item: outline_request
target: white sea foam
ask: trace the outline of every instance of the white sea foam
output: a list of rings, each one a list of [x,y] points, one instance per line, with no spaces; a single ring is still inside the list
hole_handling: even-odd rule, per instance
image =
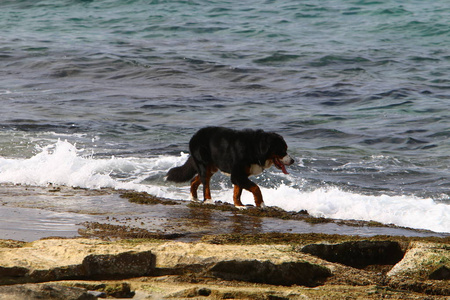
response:
[[[138,176],[142,172],[146,165],[152,166],[157,168],[164,163],[164,159],[156,159],[145,161],[133,158],[117,158],[113,157],[106,159],[100,159],[82,155],[83,150],[79,150],[72,144],[66,141],[59,141],[55,144],[42,148],[41,152],[30,158],[26,159],[22,159],[0,158],[0,183],[8,183],[28,185],[45,186],[51,184],[92,189],[107,188],[123,189],[144,190],[153,193],[157,195],[161,195],[161,188],[156,186],[152,187],[141,185]],[[113,176],[113,174],[118,174],[123,176]],[[116,177],[124,177],[120,180]]]
[[[95,158],[91,155],[83,156],[83,150],[77,149],[75,145],[65,141],[59,141],[55,144],[45,147],[37,154],[28,159],[8,158],[0,158],[0,183],[7,183],[28,185],[45,186],[52,184],[93,189],[104,188],[125,189],[149,192],[158,196],[177,199],[189,199],[189,190],[188,185],[180,187],[164,182],[163,177],[169,168],[182,163],[187,159],[187,153],[180,156],[161,156],[149,158]],[[267,206],[277,206],[290,211],[307,210],[312,216],[342,219],[371,220],[383,223],[415,228],[426,229],[438,232],[450,232],[450,205],[435,202],[431,199],[418,198],[413,196],[365,195],[350,192],[346,192],[334,187],[317,189],[312,191],[307,191],[285,184],[280,184],[275,188],[261,188]],[[212,191],[214,199],[231,203],[233,190],[222,185],[221,189]],[[244,191],[242,200],[244,204],[253,204],[252,194]],[[150,177],[157,179],[145,180]]]

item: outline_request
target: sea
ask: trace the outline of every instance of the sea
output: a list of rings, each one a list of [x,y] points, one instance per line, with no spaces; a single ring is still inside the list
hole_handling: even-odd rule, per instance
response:
[[[317,217],[371,221],[450,234],[450,1],[330,0],[246,0],[1,0],[0,8],[0,184],[25,190],[31,187],[71,187],[93,190],[106,188],[142,191],[161,197],[189,201],[189,184],[175,184],[164,181],[169,168],[183,164],[189,154],[188,141],[197,130],[206,126],[261,129],[283,135],[289,147],[288,151],[295,160],[287,176],[274,167],[251,179],[261,187],[265,203],[289,211],[305,211]],[[218,201],[232,203],[232,186],[227,176],[219,173],[212,178],[212,197]],[[0,216],[7,222],[12,204],[0,198]],[[253,204],[252,194],[243,191],[243,204]],[[102,203],[83,203],[85,211]],[[52,205],[40,209],[43,215]]]

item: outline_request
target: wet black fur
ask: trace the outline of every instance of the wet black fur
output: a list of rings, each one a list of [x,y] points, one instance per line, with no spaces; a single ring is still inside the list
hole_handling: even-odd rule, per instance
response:
[[[274,155],[281,157],[287,156],[287,146],[282,136],[275,133],[267,132],[260,130],[235,130],[222,127],[207,127],[199,130],[191,139],[189,143],[190,156],[184,165],[170,169],[167,175],[167,181],[184,182],[190,180],[198,173],[204,185],[207,169],[210,167],[214,167],[226,173],[231,174],[231,179],[232,183],[246,189],[256,185],[248,179],[249,174],[247,172],[251,165],[255,164],[264,166],[267,159],[269,159]]]

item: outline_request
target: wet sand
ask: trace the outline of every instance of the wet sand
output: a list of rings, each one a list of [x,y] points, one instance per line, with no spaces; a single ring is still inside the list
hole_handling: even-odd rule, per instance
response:
[[[366,236],[382,235],[426,237],[430,236],[445,237],[450,235],[384,225],[370,222],[333,220],[320,218],[313,218],[304,212],[286,212],[274,207],[264,211],[253,208],[243,212],[235,209],[230,205],[225,204],[207,205],[197,204],[186,201],[173,201],[169,199],[157,199],[153,202],[145,202],[149,195],[144,195],[144,201],[132,202],[133,194],[127,195],[127,191],[74,189],[66,187],[33,187],[2,185],[0,189],[0,239],[13,239],[27,242],[50,237],[104,237],[116,238],[159,237],[184,241],[195,241],[206,235],[229,234],[251,234],[275,232],[280,233],[317,233]],[[142,196],[138,192],[134,195]]]

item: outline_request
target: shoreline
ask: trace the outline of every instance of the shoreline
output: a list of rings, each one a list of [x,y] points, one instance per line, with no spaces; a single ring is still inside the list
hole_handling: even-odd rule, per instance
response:
[[[219,203],[212,205],[158,198],[147,194],[127,191],[70,189],[66,187],[49,188],[2,186],[3,204],[1,208],[43,211],[44,207],[54,213],[90,216],[87,220],[74,224],[77,229],[75,236],[45,236],[28,241],[0,239],[0,299],[19,298],[31,295],[43,298],[53,295],[55,299],[95,299],[99,297],[141,299],[340,299],[348,297],[358,299],[379,299],[385,297],[393,299],[445,299],[450,293],[448,286],[450,263],[450,235],[359,221],[345,221],[311,217],[305,212],[287,212],[277,208],[237,210],[231,205]],[[89,215],[81,203],[92,203]],[[5,195],[10,196],[11,202],[5,201]],[[105,206],[94,206],[99,202]]]
[[[159,236],[184,241],[197,241],[204,235],[233,234],[255,234],[271,232],[301,234],[307,233],[353,235],[367,237],[379,235],[428,237],[428,236],[449,237],[450,233],[440,233],[418,229],[407,228],[375,222],[354,220],[340,220],[310,216],[306,211],[290,212],[274,206],[263,210],[251,206],[242,211],[227,203],[204,204],[199,202],[166,199],[153,196],[143,192],[106,189],[92,190],[72,188],[61,186],[40,187],[28,186],[0,185],[0,194],[2,202],[0,210],[3,215],[7,215],[9,219],[0,220],[0,238],[20,240],[29,242],[43,238],[56,237],[96,237],[127,238]]]

